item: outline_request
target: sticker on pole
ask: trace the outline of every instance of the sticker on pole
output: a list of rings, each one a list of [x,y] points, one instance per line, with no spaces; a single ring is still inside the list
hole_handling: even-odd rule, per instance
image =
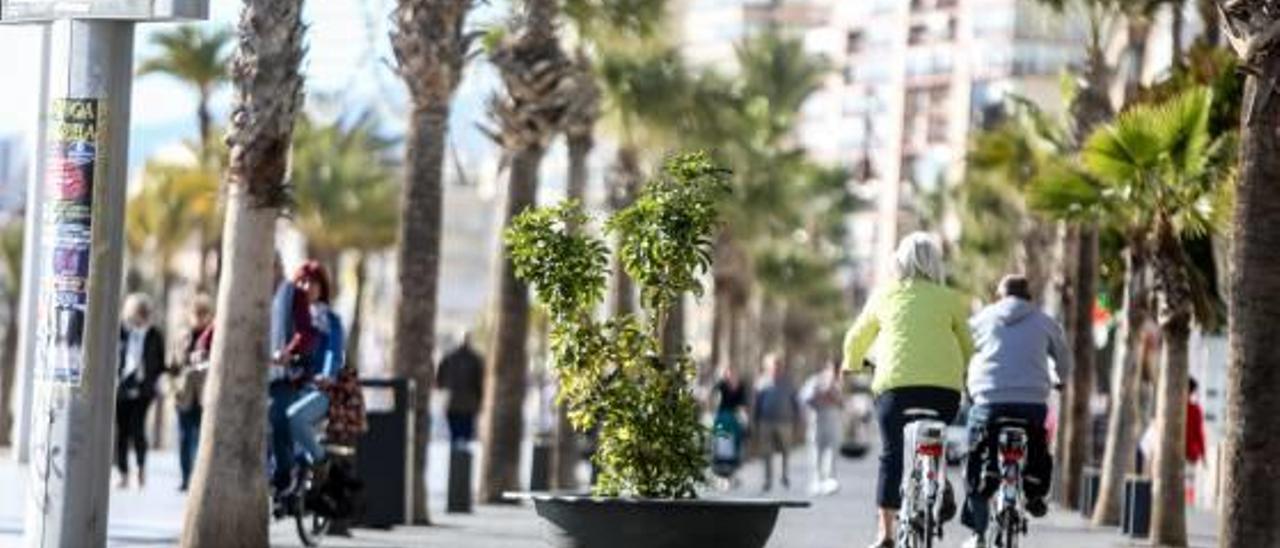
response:
[[[0,0],[0,21],[6,22],[43,21],[68,18],[91,19],[115,19],[140,21],[191,20],[207,19],[209,0]]]
[[[88,283],[90,271],[93,191],[102,165],[99,159],[104,151],[102,137],[105,126],[104,105],[97,99],[56,99],[51,103],[45,185],[48,198],[43,217],[43,264],[37,265],[40,296],[37,314],[37,340],[36,357],[39,380],[50,383],[77,387],[83,378],[85,329],[88,304]]]

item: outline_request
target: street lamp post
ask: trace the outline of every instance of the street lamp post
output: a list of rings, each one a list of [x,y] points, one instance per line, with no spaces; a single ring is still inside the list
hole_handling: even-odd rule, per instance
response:
[[[0,0],[0,22],[48,22],[51,30],[48,97],[41,97],[48,109],[45,130],[43,165],[43,211],[28,213],[42,215],[35,277],[36,323],[22,326],[26,340],[34,344],[35,359],[25,374],[34,381],[33,403],[29,417],[30,457],[25,533],[27,547],[105,547],[106,541],[116,374],[119,351],[119,313],[122,271],[124,210],[128,163],[128,136],[134,26],[139,21],[205,17],[206,0]]]

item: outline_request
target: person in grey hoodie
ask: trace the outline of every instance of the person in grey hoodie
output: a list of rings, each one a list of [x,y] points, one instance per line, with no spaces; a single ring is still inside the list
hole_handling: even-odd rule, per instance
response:
[[[1023,486],[1028,514],[1041,518],[1047,510],[1044,499],[1049,490],[1053,464],[1048,449],[1045,422],[1051,393],[1069,373],[1072,366],[1072,355],[1061,326],[1032,302],[1028,280],[1021,275],[1008,275],[999,284],[1000,300],[988,306],[971,318],[970,325],[975,343],[975,352],[968,369],[967,388],[972,404],[968,418],[970,450],[966,468],[968,495],[961,521],[975,533],[967,546],[985,547],[985,530],[988,523],[988,500],[995,490],[999,476],[997,468],[998,433],[1003,424],[1011,422],[1027,430],[1028,443]]]

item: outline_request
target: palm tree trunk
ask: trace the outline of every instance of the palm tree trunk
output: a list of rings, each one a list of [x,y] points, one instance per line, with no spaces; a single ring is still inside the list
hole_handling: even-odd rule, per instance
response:
[[[210,148],[212,129],[212,116],[209,109],[210,91],[202,87],[198,92],[197,116],[199,135],[199,161],[201,165],[207,166],[212,154]]]
[[[1224,467],[1225,475],[1220,541],[1223,546],[1280,546],[1280,468],[1274,464],[1280,452],[1280,389],[1280,340],[1275,331],[1280,322],[1280,244],[1280,190],[1280,135],[1274,130],[1280,126],[1280,102],[1274,94],[1266,96],[1276,73],[1280,73],[1280,52],[1266,48],[1252,60],[1257,70],[1247,78],[1244,94],[1240,170],[1234,219],[1230,279],[1230,337]]]
[[[267,338],[271,291],[270,271],[274,255],[276,209],[256,207],[249,192],[238,183],[229,195],[226,245],[227,279],[219,291],[211,370],[206,396],[212,405],[207,406],[202,419],[198,456],[184,521],[182,544],[183,548],[260,547],[268,545],[268,525],[266,472],[264,468],[265,442],[266,392],[259,387],[266,386]]]
[[[397,304],[395,315],[392,368],[396,375],[414,381],[415,415],[413,438],[413,465],[412,490],[415,523],[429,523],[428,499],[426,495],[427,455],[431,425],[430,401],[434,367],[433,360],[437,308],[443,184],[444,155],[448,125],[448,104],[415,105],[409,124],[406,152],[406,180],[402,189],[401,218],[396,252],[398,277],[394,300]]]
[[[679,356],[683,353],[685,343],[685,305],[683,297],[679,297],[670,305],[665,316],[661,341],[663,357],[669,359]]]
[[[1076,290],[1074,280],[1077,274],[1077,268],[1079,240],[1078,227],[1067,225],[1059,228],[1057,247],[1060,259],[1058,263],[1059,271],[1054,281],[1057,291],[1060,320],[1070,344],[1076,337],[1074,317],[1076,312],[1074,296]],[[1061,464],[1056,469],[1059,476],[1055,482],[1058,487],[1059,502],[1064,505],[1069,504],[1074,495],[1065,487],[1066,473],[1064,465],[1068,445],[1066,435],[1069,430],[1072,417],[1070,407],[1073,378],[1063,379],[1064,389],[1060,392],[1056,436],[1054,445],[1054,462]]]
[[[1201,41],[1209,46],[1216,47],[1221,44],[1221,24],[1217,4],[1217,0],[1197,0],[1197,10],[1203,25],[1203,29],[1200,38]]]
[[[1064,437],[1062,486],[1067,497],[1064,505],[1074,510],[1078,504],[1076,497],[1081,488],[1083,469],[1092,458],[1092,418],[1090,403],[1095,387],[1095,351],[1092,332],[1092,309],[1096,292],[1098,236],[1096,227],[1086,225],[1079,228],[1079,236],[1072,303],[1075,308],[1071,316],[1073,356],[1075,364],[1068,387],[1069,396]]]
[[[554,429],[554,443],[551,457],[552,463],[551,488],[558,490],[573,490],[578,487],[577,476],[579,453],[576,433],[568,419],[568,408],[564,405],[558,405],[556,411],[556,423]],[[588,177],[588,166],[587,162],[593,143],[590,135],[573,134],[568,136],[569,174],[567,189],[567,198],[584,204]]]
[[[366,291],[366,277],[367,257],[364,251],[359,251],[355,268],[355,289],[354,306],[348,333],[346,339],[345,358],[345,366],[359,371],[359,365],[361,334],[363,327],[363,320],[364,302]]]
[[[10,408],[14,389],[15,375],[18,366],[17,345],[19,321],[19,306],[16,292],[11,291],[6,306],[9,313],[9,318],[4,331],[3,349],[0,355],[0,447],[7,447],[11,444],[10,436],[13,419]]]
[[[1140,17],[1131,19],[1128,28],[1128,39],[1127,54],[1129,61],[1129,70],[1125,84],[1125,104],[1135,101],[1146,71],[1147,46],[1151,32],[1151,23]]]
[[[175,335],[169,329],[171,315],[170,298],[173,280],[170,271],[170,259],[166,257],[161,259],[160,272],[159,303],[154,312],[155,324],[167,335],[171,337]],[[151,448],[161,448],[166,447],[167,421],[168,402],[165,390],[159,388],[153,408],[150,441]],[[166,380],[162,378],[159,382],[163,383]],[[168,349],[166,345],[166,354]]]
[[[303,101],[300,67],[304,49],[301,0],[244,0],[239,26],[237,51],[232,72],[236,91],[228,143],[231,149],[227,181],[228,193],[224,245],[227,280],[219,288],[211,371],[206,389],[209,403],[202,418],[200,445],[185,514],[181,544],[183,548],[258,548],[269,544],[265,467],[266,368],[276,219],[287,198],[284,184],[294,118]]]
[[[1162,327],[1161,369],[1158,375],[1156,409],[1159,442],[1153,465],[1153,510],[1151,526],[1153,544],[1159,546],[1182,547],[1187,545],[1185,509],[1185,447],[1188,363],[1189,313],[1166,322]]]
[[[633,202],[640,185],[640,172],[638,152],[633,146],[623,146],[618,149],[614,172],[610,182],[610,207],[615,212],[626,208]],[[612,257],[612,279],[614,283],[611,301],[611,313],[616,316],[630,314],[635,311],[635,294],[634,283],[625,271],[619,254],[615,252]]]
[[[519,488],[519,469],[523,437],[523,409],[526,393],[528,363],[527,350],[529,323],[529,297],[526,285],[515,276],[514,267],[504,244],[502,251],[498,294],[499,301],[492,358],[486,376],[483,444],[484,452],[480,500],[491,503],[502,502],[502,494]],[[538,171],[545,151],[538,145],[515,151],[511,164],[505,227],[517,215],[536,203]]]
[[[569,164],[567,188],[567,198],[581,202],[585,202],[589,174],[588,167],[588,161],[593,145],[591,136],[574,135],[569,137],[567,141]]]
[[[727,333],[726,324],[727,300],[727,293],[719,280],[714,282],[713,293],[712,329],[711,337],[710,362],[713,371],[723,367],[722,361],[724,354],[724,339]]]
[[[1181,67],[1183,63],[1183,54],[1184,50],[1183,35],[1185,22],[1184,11],[1184,0],[1174,0],[1169,4],[1171,11],[1172,21],[1171,28],[1172,63],[1174,67]]]
[[[1111,403],[1099,493],[1092,519],[1094,524],[1100,526],[1119,525],[1124,476],[1132,470],[1138,439],[1138,386],[1140,379],[1138,368],[1138,353],[1140,349],[1142,328],[1147,316],[1146,293],[1143,281],[1146,271],[1145,253],[1140,242],[1132,240],[1125,252],[1126,265],[1123,307],[1124,311],[1116,336],[1116,345],[1111,383]]]

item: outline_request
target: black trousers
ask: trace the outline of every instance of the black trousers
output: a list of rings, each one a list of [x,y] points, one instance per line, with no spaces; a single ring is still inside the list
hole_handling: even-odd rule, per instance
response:
[[[961,395],[959,391],[938,387],[903,387],[882,392],[876,399],[876,411],[882,444],[880,457],[877,493],[877,502],[880,508],[897,510],[901,505],[901,489],[904,461],[904,429],[908,422],[905,411],[909,409],[931,409],[939,414],[938,420],[949,424],[954,421],[959,409]]]
[[[115,465],[122,475],[127,474],[129,469],[128,460],[128,453],[131,445],[136,454],[136,463],[140,471],[144,468],[148,444],[146,436],[145,421],[151,402],[150,398],[119,398],[116,403]]]

